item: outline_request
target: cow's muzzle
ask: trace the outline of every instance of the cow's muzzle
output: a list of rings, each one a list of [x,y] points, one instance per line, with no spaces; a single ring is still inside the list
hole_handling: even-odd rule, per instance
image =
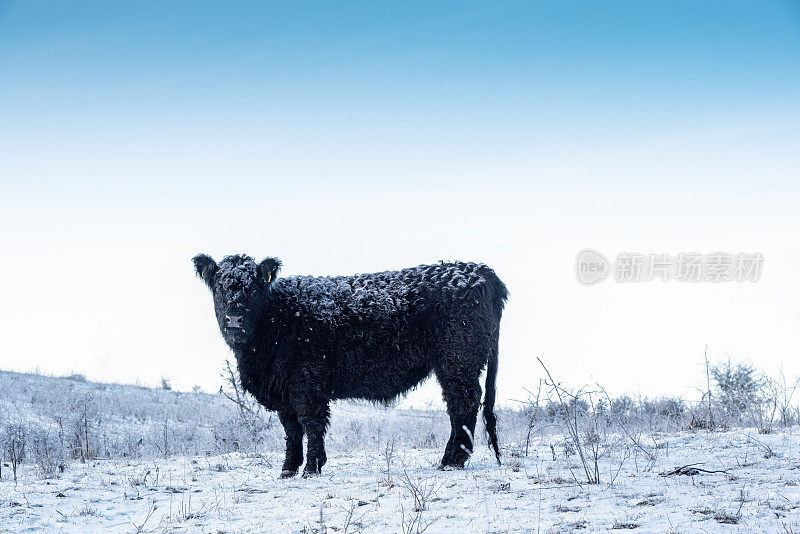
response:
[[[225,326],[228,328],[242,328],[241,324],[242,316],[233,316],[225,315]]]

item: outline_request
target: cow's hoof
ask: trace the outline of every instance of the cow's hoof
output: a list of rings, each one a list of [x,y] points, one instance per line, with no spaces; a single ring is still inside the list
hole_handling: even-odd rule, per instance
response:
[[[464,464],[450,464],[446,465],[440,464],[438,468],[439,470],[448,471],[460,470],[464,468]]]
[[[304,471],[301,477],[306,479],[316,477],[320,475],[320,471]]]
[[[297,474],[297,470],[282,470],[280,474],[280,478],[283,479],[291,478],[295,476]]]

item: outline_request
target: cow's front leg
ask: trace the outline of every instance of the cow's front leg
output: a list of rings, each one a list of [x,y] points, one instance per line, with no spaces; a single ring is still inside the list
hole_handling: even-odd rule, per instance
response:
[[[296,413],[290,410],[284,411],[283,410],[278,412],[279,419],[284,428],[286,436],[286,453],[280,477],[287,478],[295,476],[303,459],[303,450],[302,446],[303,430]]]
[[[324,436],[329,422],[330,412],[327,402],[315,402],[315,403],[298,407],[298,418],[305,434],[307,438],[307,453],[303,476],[306,477],[319,474],[323,465],[326,463],[326,455],[324,445]]]

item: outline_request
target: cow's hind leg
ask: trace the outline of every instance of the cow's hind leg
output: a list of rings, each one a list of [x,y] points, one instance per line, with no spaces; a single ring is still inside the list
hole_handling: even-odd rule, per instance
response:
[[[436,369],[437,377],[442,387],[444,400],[447,406],[447,410],[451,423],[451,434],[445,449],[440,468],[462,468],[474,449],[474,431],[482,392],[479,380],[479,369],[466,370],[455,367]]]
[[[295,476],[303,460],[303,449],[302,445],[303,433],[303,429],[299,421],[295,412],[289,410],[285,411],[278,411],[279,419],[284,428],[286,436],[286,453],[280,477],[287,478]]]

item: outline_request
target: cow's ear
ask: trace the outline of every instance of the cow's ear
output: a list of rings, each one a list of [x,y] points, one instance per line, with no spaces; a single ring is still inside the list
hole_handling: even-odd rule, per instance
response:
[[[267,284],[274,282],[281,267],[281,262],[278,258],[265,258],[258,266],[258,270],[264,282]]]
[[[192,260],[194,264],[197,275],[203,279],[209,287],[212,287],[212,283],[213,277],[218,268],[217,263],[209,256],[205,254],[197,254]]]

